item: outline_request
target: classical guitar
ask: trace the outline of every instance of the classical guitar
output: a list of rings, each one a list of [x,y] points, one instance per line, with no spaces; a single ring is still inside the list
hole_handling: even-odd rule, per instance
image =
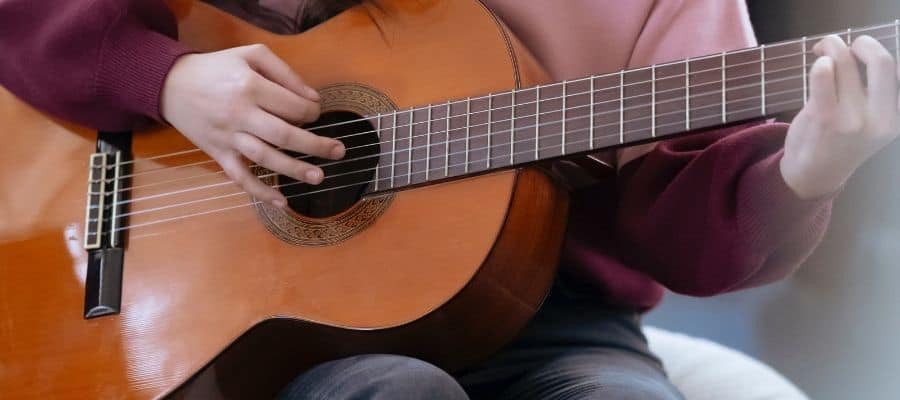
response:
[[[567,194],[533,164],[671,137],[682,133],[798,109],[806,102],[811,38],[552,84],[528,50],[478,1],[383,1],[353,8],[302,35],[282,36],[267,33],[206,5],[196,4],[181,24],[182,38],[195,48],[211,50],[265,42],[323,94],[323,116],[310,130],[342,139],[350,150],[343,161],[319,161],[329,179],[313,188],[253,166],[259,176],[288,195],[291,210],[275,209],[250,197],[231,184],[217,165],[171,128],[160,127],[143,132],[99,132],[47,117],[0,89],[0,115],[5,131],[0,153],[2,201],[0,208],[0,392],[4,398],[259,398],[272,395],[291,378],[314,363],[358,353],[385,352],[413,355],[452,370],[476,361],[508,341],[538,309],[554,277],[567,216]],[[842,32],[848,39],[867,33],[900,53],[900,21],[884,26]]]

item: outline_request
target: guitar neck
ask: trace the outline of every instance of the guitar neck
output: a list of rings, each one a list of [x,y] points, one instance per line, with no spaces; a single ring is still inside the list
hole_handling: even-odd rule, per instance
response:
[[[805,104],[809,94],[808,71],[815,58],[811,51],[813,45],[827,34],[656,65],[430,105],[373,116],[369,119],[381,139],[381,155],[370,192],[393,190],[524,165],[530,163],[668,138],[691,131],[746,121],[798,110]],[[900,19],[890,24],[835,32],[848,42],[861,35],[873,36],[900,59]]]

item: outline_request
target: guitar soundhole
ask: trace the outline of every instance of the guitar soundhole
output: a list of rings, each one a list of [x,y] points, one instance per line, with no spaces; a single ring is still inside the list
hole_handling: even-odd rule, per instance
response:
[[[302,158],[306,161],[321,166],[325,174],[325,180],[318,185],[305,184],[283,175],[278,176],[279,189],[287,197],[290,208],[301,215],[313,218],[327,218],[338,214],[350,208],[361,199],[374,176],[374,169],[378,161],[378,154],[380,150],[379,139],[372,125],[366,121],[359,121],[360,116],[354,113],[343,111],[323,113],[318,121],[304,128],[313,130],[315,134],[339,139],[344,143],[347,150],[343,160],[330,160],[318,158]],[[303,157],[294,152],[293,157]]]

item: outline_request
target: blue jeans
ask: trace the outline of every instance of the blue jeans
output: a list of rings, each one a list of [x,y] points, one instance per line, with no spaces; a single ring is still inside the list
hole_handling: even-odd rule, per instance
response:
[[[634,312],[609,310],[599,305],[595,299],[581,297],[557,284],[541,310],[513,342],[483,363],[451,375],[437,367],[420,360],[396,355],[362,355],[324,363],[299,376],[280,393],[279,398],[287,400],[326,399],[434,399],[438,400],[489,399],[611,399],[672,400],[684,398],[669,381],[658,359],[649,352],[646,340],[640,329],[640,316]]]

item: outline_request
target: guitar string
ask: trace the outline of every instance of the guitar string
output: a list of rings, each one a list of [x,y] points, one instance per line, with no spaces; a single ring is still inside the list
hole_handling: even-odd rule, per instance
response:
[[[217,196],[194,200],[126,213],[118,216],[119,219],[125,217],[145,214],[199,203],[209,201],[246,194],[244,191]],[[325,192],[368,183],[375,182],[374,178],[354,183],[336,187],[331,187],[296,195],[286,196],[286,198],[291,198]],[[377,166],[340,174],[345,175],[357,174],[373,170],[377,168],[384,168],[384,166]],[[509,157],[509,154],[495,155],[490,155],[488,152],[489,156],[479,160],[470,161],[469,164],[475,162],[498,158]],[[757,106],[729,112],[728,115],[732,115],[757,110]],[[794,99],[771,104],[775,106],[785,105],[804,101],[801,99]],[[684,124],[683,120],[671,123],[665,124],[657,126],[660,128],[671,126],[681,126]],[[395,176],[393,180],[404,177],[410,177],[413,175],[426,173],[423,171],[409,174],[403,174]],[[298,182],[272,186],[274,188],[279,188],[302,184],[302,182]],[[623,132],[629,134],[646,131],[646,128],[638,128]],[[540,148],[544,151],[562,146],[562,143]],[[585,128],[565,133],[572,134],[586,132],[591,128]],[[534,152],[532,148],[526,151],[514,152],[513,155],[517,155]],[[533,143],[532,139],[514,141],[512,144],[519,143]],[[575,141],[568,143],[569,146],[586,142],[590,139]],[[551,135],[547,135],[545,138],[551,138],[563,136],[563,132]],[[466,163],[459,163],[447,166],[447,168],[453,168],[462,166]],[[600,139],[618,136],[618,133],[614,134],[601,136]],[[441,166],[436,168],[428,168],[429,172],[433,170],[439,170],[445,167]],[[703,119],[716,118],[720,118],[720,115],[712,115]],[[475,150],[483,150],[488,151],[488,147],[486,146]],[[460,155],[462,152],[454,152],[449,155]],[[753,98],[748,98],[747,100],[759,99],[760,95]],[[392,178],[382,178],[378,181],[385,180],[389,180]],[[802,89],[796,89],[792,91],[798,91]],[[502,144],[508,146],[510,143]],[[96,221],[96,219],[92,219],[89,221]],[[332,174],[332,178],[337,177]],[[390,190],[396,190],[395,187]]]
[[[246,203],[222,208],[203,211],[191,214],[161,219],[119,227],[114,230],[119,231],[129,229],[135,229],[183,219],[215,213],[263,203],[262,201],[257,200]],[[331,191],[338,190],[374,182],[374,180],[365,180],[354,183],[331,188],[327,188],[295,195],[285,197],[289,199]],[[216,200],[239,195],[245,194],[245,192],[240,192],[218,196],[214,198],[203,199],[202,201]],[[795,100],[773,103],[770,104],[775,107],[795,103],[802,102],[802,100]],[[736,114],[756,110],[756,107],[729,112],[729,114]],[[680,126],[684,122],[678,122],[661,125],[661,127],[670,126]],[[518,155],[532,153],[533,149],[514,153],[514,155]],[[589,140],[581,140],[569,143],[569,145],[586,142]],[[544,150],[563,146],[560,144],[547,147]],[[496,157],[488,157],[474,161],[485,161]],[[119,215],[115,218],[120,219],[133,214]],[[645,131],[645,129],[628,131],[628,133]],[[450,167],[459,167],[465,164],[459,163]],[[410,175],[420,174],[424,174],[424,172],[415,172]],[[443,167],[429,169],[432,170],[439,170]],[[404,177],[411,174],[403,174],[398,176]],[[588,129],[581,129],[581,133]],[[149,210],[152,211],[159,211],[159,209]],[[365,172],[366,170],[356,171],[359,172]],[[181,205],[188,205],[187,202]],[[96,221],[96,218],[89,221]],[[503,156],[508,158],[508,154]],[[170,208],[174,206],[166,206]]]
[[[232,181],[227,179],[220,182],[173,191],[153,194],[133,199],[125,200],[121,204],[137,203],[138,202],[177,194],[229,185]],[[363,156],[333,161],[319,165],[321,168],[373,158],[396,154],[389,151]],[[576,117],[571,117],[560,120],[547,121],[536,124],[516,127],[515,130],[525,130],[543,127],[558,124],[565,120],[566,122],[580,120],[591,117],[589,114]],[[471,136],[467,138],[460,138],[449,140],[437,145],[449,147],[452,143],[457,142],[487,137],[488,133]],[[539,120],[541,115],[545,115],[559,113],[564,110],[561,109],[544,112],[540,114],[532,114],[524,116],[524,118]],[[767,85],[775,84],[786,81],[794,80],[803,76],[801,75],[794,75],[769,81],[768,80]],[[672,103],[683,103],[685,96],[657,102],[657,106]],[[696,94],[692,94],[689,98],[698,98],[713,95],[717,95],[722,91],[718,90]],[[753,83],[734,87],[728,90],[733,91],[761,86],[760,82]],[[223,171],[201,174],[179,179],[182,180],[194,179],[198,177],[216,175],[220,175]],[[619,112],[619,110],[614,110],[598,113],[594,113],[594,117],[601,116],[599,117],[608,116]],[[651,105],[647,103],[624,108],[623,110],[630,110],[643,109]],[[654,118],[651,115],[639,118],[634,118],[623,122],[625,123],[635,122]],[[412,136],[412,140],[408,137],[398,138],[394,138],[393,141],[404,140],[409,141],[426,136],[427,134]],[[669,115],[683,114],[684,110],[671,112],[662,114],[657,114],[656,117],[663,117]],[[712,107],[720,107],[720,103],[699,107],[692,107],[693,111]],[[431,134],[446,134],[449,136],[452,132],[461,130],[465,128],[452,129],[448,132],[431,132]],[[566,110],[567,113],[577,109],[582,109],[592,106],[588,104],[583,106],[573,107]],[[267,178],[280,174],[272,172],[267,174],[258,175],[257,178]],[[337,177],[355,172],[351,171],[335,175],[330,175],[324,179]],[[421,150],[429,147],[428,145],[412,147],[412,150]],[[508,119],[503,121],[496,121],[490,123],[495,124],[505,122],[515,122],[512,120]],[[597,127],[597,129],[619,124],[618,121],[613,124],[609,124]],[[512,129],[512,128],[490,133],[495,135]],[[774,96],[785,93],[783,92],[774,92],[767,95]],[[747,101],[746,97],[734,100],[734,102],[738,102]],[[710,82],[698,86],[717,84],[720,82]],[[129,188],[119,189],[119,192],[129,191]],[[371,146],[371,145],[356,146],[356,148]],[[135,189],[152,185],[145,185],[134,188]],[[642,95],[637,97],[646,97],[650,95]],[[386,141],[379,144],[390,143],[390,141]],[[94,192],[89,192],[89,194],[101,194]],[[683,88],[678,92],[685,92]],[[409,147],[402,150],[409,151]],[[795,69],[800,67],[794,67],[790,69]],[[481,126],[487,125],[485,124],[478,124]]]
[[[120,189],[121,192],[144,188],[193,179],[222,174],[225,170],[219,170],[200,174]],[[167,170],[172,170],[214,163],[212,159],[182,165],[160,168],[122,176],[117,179],[121,179],[161,172]],[[684,92],[690,89],[720,84],[723,80],[717,79],[707,82],[688,85],[655,92],[658,95]],[[382,131],[419,126],[425,124],[448,119],[444,117],[428,121],[423,121],[382,128]],[[531,118],[560,112],[564,109],[552,109],[537,114],[517,115],[517,119]],[[379,146],[391,143],[391,139],[368,144],[348,147],[347,151],[374,146]],[[767,75],[793,70],[801,67],[806,68],[813,64],[809,63],[804,66],[794,66],[767,71]],[[760,76],[760,71],[747,75],[743,75],[726,79],[726,83]],[[486,110],[476,112],[450,115],[449,119],[470,117],[476,114],[488,112]],[[625,97],[621,100],[632,100],[652,96],[651,92]],[[593,103],[593,107],[620,102],[619,98]],[[372,133],[376,133],[375,129],[338,137],[338,139]],[[659,79],[657,82],[667,79],[677,79],[682,82],[686,74],[681,74]],[[707,96],[722,92],[718,91],[691,95],[689,98]],[[579,106],[567,108],[566,112],[592,106],[591,103]],[[498,124],[516,121],[510,118],[490,122],[492,124]],[[537,104],[537,101],[515,104],[516,108]],[[562,96],[540,99],[541,102],[560,100]],[[684,95],[680,98],[657,102],[659,104],[684,100]],[[303,155],[293,158],[301,161],[313,158],[313,156]],[[590,91],[570,94],[566,97],[572,97],[590,94]],[[489,122],[477,124],[469,125],[469,128],[486,127]],[[495,112],[512,108],[512,106],[504,106],[491,109]],[[740,90],[744,86],[726,88],[726,91]],[[413,139],[425,137],[427,133],[413,135]],[[638,105],[624,109],[627,110],[644,107],[647,105]],[[618,91],[619,87],[612,87],[598,91],[614,90]],[[116,178],[106,178],[105,183],[113,182]],[[373,118],[385,117],[393,114],[384,114]],[[691,76],[702,73],[703,71],[692,72]],[[261,166],[253,163],[249,168]],[[617,113],[620,111],[616,110],[607,113]],[[791,79],[799,78],[801,76],[795,76]],[[644,81],[643,85],[651,82]],[[91,182],[99,182],[99,179]],[[717,72],[716,77],[720,76]],[[771,83],[776,81],[767,81]]]
[[[634,73],[662,67],[677,66],[688,61],[693,62],[719,59],[723,54],[730,56],[760,50],[761,46],[748,48],[697,57],[684,60],[680,60],[620,71],[585,77],[567,81],[537,86],[541,88],[549,88],[574,83],[591,79],[598,79],[614,77],[621,73]],[[806,42],[819,40],[829,36],[840,36],[843,40],[849,31],[823,34],[767,45],[766,48],[770,50],[780,47],[799,44]],[[199,148],[186,150],[123,162],[122,165],[143,161],[153,160],[198,152]],[[857,37],[865,35],[865,32],[894,28],[899,22],[891,23],[852,30],[849,34]],[[314,127],[308,130],[312,132],[341,125],[369,121],[374,115],[353,120],[343,121],[331,124]],[[481,96],[468,98],[468,100],[476,100],[485,99],[491,96],[499,96],[536,89],[533,87],[529,87],[503,92],[491,93]],[[446,103],[424,105],[398,111],[396,113],[405,113],[426,110]],[[783,58],[793,57],[803,55],[804,51],[764,59],[769,62]],[[757,60],[725,66],[728,68],[758,63],[762,60]],[[896,37],[896,32],[888,36],[873,38],[879,41],[892,39]],[[695,72],[699,73],[722,70],[720,67]],[[618,85],[601,89],[601,91],[614,89],[618,89]],[[651,82],[651,80],[633,83],[635,85]],[[467,99],[458,99],[450,102],[461,102]],[[892,43],[881,43],[888,46]],[[668,78],[677,78],[677,75]],[[811,50],[805,53],[810,54]]]
[[[363,122],[371,123],[373,119],[388,117],[394,115],[405,116],[412,112],[426,110],[430,107],[446,106],[447,102],[435,104],[408,109],[396,110],[385,113],[371,115],[355,120],[347,121],[352,123]],[[148,170],[120,177],[120,179],[160,172],[167,170],[203,165],[216,162],[212,159],[180,165]],[[449,104],[460,106],[463,102],[483,99],[492,96],[502,96],[513,92],[499,92],[477,97],[473,97],[466,100],[450,100]],[[519,89],[514,92],[518,94],[533,90],[547,89],[562,85],[562,82],[548,84]],[[492,112],[501,111],[518,107],[536,104],[537,101],[517,103],[519,104],[490,108]],[[691,76],[714,72],[718,74],[722,70],[722,66],[707,69],[690,71]],[[332,139],[343,139],[378,132],[375,130],[368,130],[340,136],[334,137]],[[678,74],[656,79],[655,82],[660,83],[664,81],[675,79],[681,82],[687,73]],[[429,121],[414,121],[384,129],[402,128],[419,125],[437,120]],[[605,76],[590,76],[577,79],[569,80],[565,83],[570,85],[593,79],[600,79]],[[473,112],[451,115],[450,118],[461,118],[489,112],[488,109]],[[620,91],[620,84],[593,90],[595,94],[610,91]],[[800,52],[765,59],[769,62],[784,58],[799,57],[805,53]],[[138,159],[120,163],[121,165],[159,159],[167,155]],[[726,69],[761,63],[757,60],[728,65],[726,65]],[[650,84],[654,80],[645,80],[627,83],[623,86],[627,88],[634,86]],[[197,148],[172,153],[172,156],[176,156],[194,153],[201,150]],[[760,75],[759,71],[753,74],[734,77],[726,80],[726,82]],[[590,90],[576,93],[570,93],[565,97],[572,97],[591,94]],[[540,99],[541,102],[553,101],[563,99],[563,95]],[[689,88],[722,82],[720,79],[706,83],[689,86]],[[304,155],[294,159],[301,160],[312,158],[314,156]],[[769,74],[797,67],[797,66],[766,72]],[[624,98],[625,100],[651,95],[643,94]],[[364,145],[366,146],[389,143],[388,141]],[[620,101],[616,99],[595,104],[601,104]],[[624,73],[633,73],[639,70],[625,70]],[[673,91],[683,90],[684,87],[668,90]],[[702,59],[690,59],[691,63]],[[494,121],[494,123],[500,123],[508,120]],[[656,65],[657,69],[665,65]],[[349,148],[347,150],[358,148],[358,146]],[[813,54],[810,50],[806,54]],[[115,178],[108,178],[108,182]],[[254,164],[249,167],[259,166]],[[311,132],[315,130],[306,129]],[[881,38],[887,40],[891,38]]]

